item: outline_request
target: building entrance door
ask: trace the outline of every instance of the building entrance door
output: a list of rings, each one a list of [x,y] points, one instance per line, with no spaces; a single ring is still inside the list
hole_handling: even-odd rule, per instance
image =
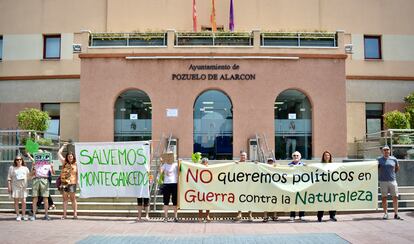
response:
[[[203,157],[207,157],[210,159],[232,159],[233,151],[233,133],[232,104],[228,96],[223,92],[216,90],[208,90],[199,95],[195,103],[193,108],[194,128],[193,132],[194,142],[194,146],[193,148],[194,152],[201,152]]]

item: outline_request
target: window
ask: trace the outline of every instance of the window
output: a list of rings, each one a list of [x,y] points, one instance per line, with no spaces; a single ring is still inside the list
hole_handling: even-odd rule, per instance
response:
[[[383,129],[383,122],[382,118],[383,112],[383,104],[381,103],[366,103],[366,132],[367,134],[379,132]],[[373,135],[373,137],[379,136],[377,135]]]
[[[49,126],[45,134],[45,138],[48,138],[57,139],[60,133],[60,104],[52,103],[46,103],[42,104],[42,111],[44,111],[48,113],[50,117]]]
[[[3,46],[3,36],[0,36],[0,60],[2,60],[2,56]]]
[[[60,59],[61,39],[61,35],[44,35],[44,47],[43,58],[46,59]]]
[[[365,59],[382,59],[381,50],[381,37],[379,36],[366,36],[368,35],[364,36],[364,45]]]

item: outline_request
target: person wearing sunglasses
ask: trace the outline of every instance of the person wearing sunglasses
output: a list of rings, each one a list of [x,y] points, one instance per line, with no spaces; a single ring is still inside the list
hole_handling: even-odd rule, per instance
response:
[[[379,175],[378,179],[381,193],[382,201],[382,205],[384,213],[383,218],[384,220],[388,219],[387,198],[388,192],[392,196],[394,212],[394,219],[399,220],[403,220],[398,214],[398,185],[396,179],[396,174],[400,168],[398,161],[395,157],[390,155],[390,149],[388,145],[382,146],[382,157],[378,157],[378,171]]]
[[[292,162],[289,163],[288,166],[304,166],[305,164],[305,163],[301,161],[301,153],[297,151],[296,151],[292,153],[292,158],[293,158]],[[299,220],[301,221],[305,221],[304,216],[305,216],[305,212],[303,211],[299,211]],[[290,212],[290,222],[293,222],[295,219],[296,215],[295,211],[291,211],[293,212]]]
[[[28,180],[30,172],[25,163],[22,157],[20,155],[15,157],[13,164],[9,169],[7,178],[8,182],[8,192],[14,200],[15,211],[17,216],[16,219],[17,221],[21,221],[23,215],[23,220],[28,220],[28,216],[26,214],[26,199],[28,194],[27,189]],[[20,215],[19,208],[19,199],[22,206],[22,215]]]

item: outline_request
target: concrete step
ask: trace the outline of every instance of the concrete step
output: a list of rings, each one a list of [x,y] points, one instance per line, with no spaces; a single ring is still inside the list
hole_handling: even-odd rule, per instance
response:
[[[132,217],[136,215],[137,209],[137,203],[135,198],[79,198],[79,193],[77,193],[78,206],[80,214],[84,215],[119,216],[127,216]],[[407,210],[414,210],[414,186],[403,186],[398,188],[400,192],[399,209],[402,211]],[[13,199],[10,199],[7,193],[7,188],[3,187],[0,190],[0,212],[14,212],[13,207]],[[162,217],[162,209],[163,205],[162,200],[162,195],[158,195],[157,194],[155,204],[153,196],[150,201],[151,217]],[[51,191],[52,197],[57,208],[56,210],[50,210],[52,214],[62,214],[62,197],[60,193],[56,188],[52,188]],[[194,218],[197,214],[197,210],[179,210],[179,216],[183,218]],[[211,211],[215,214],[216,218],[227,218],[234,215],[235,211]],[[344,213],[367,212],[376,210],[354,210],[352,211],[340,211]],[[378,196],[378,208],[381,209],[381,198],[379,193]],[[30,194],[26,201],[30,207],[32,199]],[[389,196],[388,207],[392,210],[392,201]],[[262,216],[262,213],[257,213],[257,216]],[[71,204],[69,203],[68,209],[71,209]],[[29,187],[29,195],[31,189]]]

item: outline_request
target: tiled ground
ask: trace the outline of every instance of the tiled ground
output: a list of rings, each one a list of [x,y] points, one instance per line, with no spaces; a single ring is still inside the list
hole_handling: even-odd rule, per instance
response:
[[[137,223],[132,218],[94,217],[81,217],[77,220],[68,219],[60,221],[59,216],[54,216],[52,221],[37,220],[33,222],[27,221],[17,222],[13,214],[0,214],[0,243],[74,243],[80,241],[89,241],[84,243],[114,243],[113,239],[120,241],[117,243],[136,243],[140,236],[147,243],[158,243],[150,240],[156,240],[161,243],[172,238],[174,243],[253,243],[269,243],[273,242],[300,243],[334,243],[345,240],[351,243],[365,243],[369,244],[380,243],[414,243],[414,212],[402,212],[403,222],[391,219],[384,221],[381,213],[337,215],[339,222],[325,221],[321,223],[315,221],[316,217],[312,216],[307,217],[307,222],[288,223],[287,217],[281,217],[281,221],[264,223],[258,218],[252,223],[245,221],[235,223],[229,220],[219,221],[214,221],[210,223],[199,223],[195,221],[185,221],[164,223],[159,219]],[[243,238],[234,238],[239,235]],[[109,242],[100,242],[105,239]]]

